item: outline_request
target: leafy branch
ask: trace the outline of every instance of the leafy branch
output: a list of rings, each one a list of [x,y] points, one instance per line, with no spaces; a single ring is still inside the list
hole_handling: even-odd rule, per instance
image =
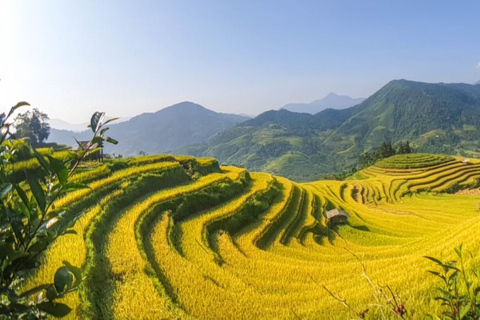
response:
[[[473,269],[470,273],[466,271],[465,266],[463,250],[463,244],[454,249],[457,256],[458,260],[441,261],[433,257],[425,256],[428,259],[436,264],[440,271],[430,270],[428,272],[440,279],[442,284],[437,287],[437,294],[434,299],[440,302],[443,309],[441,315],[443,319],[453,319],[457,320],[464,319],[480,319],[480,290],[478,274]],[[436,319],[441,319],[438,315],[430,314],[430,316]]]
[[[92,116],[90,126],[93,133],[93,138],[84,145],[78,142],[80,151],[71,153],[66,159],[57,159],[48,155],[44,157],[31,147],[28,141],[14,139],[11,117],[18,108],[29,105],[25,102],[20,102],[10,109],[9,113],[0,115],[1,126],[0,139],[0,317],[13,319],[22,318],[43,318],[48,314],[58,317],[66,316],[71,310],[68,306],[55,300],[77,289],[82,281],[81,270],[65,261],[63,266],[56,270],[53,283],[40,285],[22,292],[21,285],[25,277],[41,263],[39,257],[58,236],[75,232],[71,228],[81,214],[67,215],[65,210],[56,210],[54,203],[59,197],[69,191],[87,187],[82,184],[68,182],[83,159],[101,149],[104,142],[117,144],[114,139],[104,136],[108,129],[104,126],[114,120],[103,121],[104,113],[97,112]],[[38,160],[39,167],[26,171],[19,177],[14,165],[20,160],[20,154],[29,154]]]

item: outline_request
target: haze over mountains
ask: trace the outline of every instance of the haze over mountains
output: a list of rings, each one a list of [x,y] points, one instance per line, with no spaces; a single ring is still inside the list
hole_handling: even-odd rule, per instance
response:
[[[314,180],[325,174],[343,170],[356,165],[362,153],[377,148],[385,141],[395,143],[409,139],[416,151],[435,152],[473,156],[480,156],[480,86],[465,84],[433,84],[401,80],[393,80],[359,105],[341,110],[327,109],[314,115],[303,113],[294,113],[286,110],[268,111],[215,136],[208,143],[181,150],[182,152],[215,157],[221,162],[243,165],[251,170],[268,171],[283,175],[296,180]]]
[[[105,146],[105,152],[120,154],[124,156],[137,155],[142,151],[148,154],[153,154],[171,151],[184,145],[206,141],[212,136],[250,118],[244,116],[214,112],[192,102],[183,102],[152,113],[144,113],[124,122],[110,125],[109,135],[118,140],[119,144],[115,146],[111,145]],[[52,129],[48,141],[70,145],[74,145],[74,137],[78,140],[88,140],[91,134],[89,130],[80,132]]]
[[[280,108],[294,112],[306,113],[315,114],[319,112],[328,108],[338,109],[342,109],[350,107],[358,104],[364,101],[364,98],[352,98],[348,96],[342,95],[338,95],[334,93],[331,93],[322,99],[314,101],[310,103],[291,103],[286,105]]]
[[[340,109],[329,108],[314,114],[293,112],[285,109],[268,111],[252,119],[243,116],[217,113],[190,102],[184,102],[153,113],[143,114],[122,123],[112,125],[109,134],[121,142],[116,146],[107,146],[105,152],[125,155],[138,155],[141,150],[148,154],[167,152],[216,157],[221,163],[242,165],[251,170],[268,171],[297,180],[313,180],[330,173],[339,171],[356,165],[362,153],[378,148],[385,140],[394,143],[408,140],[417,151],[480,156],[480,86],[467,84],[433,84],[402,80],[393,80],[361,103],[348,108]],[[90,135],[89,131],[80,133],[52,129],[49,141],[72,145],[74,135],[78,140],[86,140]],[[340,97],[329,94],[323,101]],[[354,99],[342,99],[353,103]]]

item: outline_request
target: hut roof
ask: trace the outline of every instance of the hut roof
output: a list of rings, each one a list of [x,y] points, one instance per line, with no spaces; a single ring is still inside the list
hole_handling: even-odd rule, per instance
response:
[[[351,217],[350,216],[348,213],[342,210],[338,209],[333,209],[328,211],[327,210],[326,215],[327,219],[330,219],[334,217],[341,216],[347,218]]]

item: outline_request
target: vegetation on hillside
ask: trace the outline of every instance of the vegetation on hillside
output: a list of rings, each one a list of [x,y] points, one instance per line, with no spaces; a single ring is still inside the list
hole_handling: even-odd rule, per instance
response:
[[[299,181],[314,181],[325,175],[345,171],[358,166],[361,155],[373,151],[385,141],[389,141],[396,149],[401,142],[409,141],[411,146],[416,152],[439,153],[476,157],[480,156],[480,87],[464,84],[432,84],[400,80],[396,80],[389,83],[359,105],[351,108],[340,110],[327,109],[314,115],[297,113],[284,110],[266,112],[217,135],[207,143],[180,150],[191,155],[215,157],[222,163],[243,165],[250,170],[271,172]]]
[[[375,166],[386,168],[394,168],[403,169],[420,168],[433,166],[456,160],[454,157],[438,154],[432,154],[414,153],[412,154],[399,154],[391,157],[385,158],[377,162],[375,162]]]

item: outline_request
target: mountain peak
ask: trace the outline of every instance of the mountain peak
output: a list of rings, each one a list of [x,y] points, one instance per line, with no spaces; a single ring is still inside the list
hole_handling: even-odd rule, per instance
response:
[[[352,98],[348,96],[343,95],[339,95],[332,92],[320,100],[316,100],[310,103],[293,103],[285,105],[280,109],[285,109],[294,112],[299,112],[306,113],[315,114],[321,111],[329,108],[338,109],[344,109],[356,105],[360,103],[365,99],[361,98]]]
[[[158,111],[157,112],[164,110],[173,109],[175,109],[181,111],[197,110],[201,110],[212,111],[200,105],[193,102],[187,101],[182,101],[184,102],[177,103],[175,104]]]
[[[335,94],[337,93],[331,92],[326,96],[325,95],[324,99],[328,98],[332,98],[339,97],[339,95]]]

